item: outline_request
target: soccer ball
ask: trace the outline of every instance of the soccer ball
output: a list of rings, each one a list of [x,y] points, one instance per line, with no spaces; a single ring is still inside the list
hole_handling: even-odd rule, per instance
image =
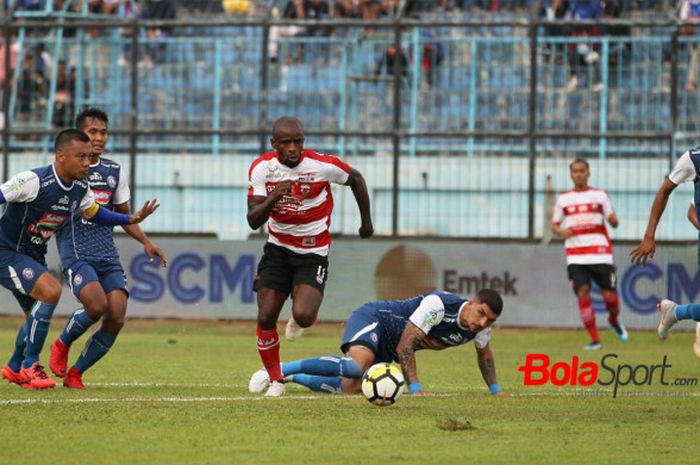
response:
[[[403,392],[405,383],[404,377],[400,369],[389,363],[379,363],[371,366],[363,376],[361,388],[364,395],[370,403],[380,406],[385,406],[394,404],[401,396]]]

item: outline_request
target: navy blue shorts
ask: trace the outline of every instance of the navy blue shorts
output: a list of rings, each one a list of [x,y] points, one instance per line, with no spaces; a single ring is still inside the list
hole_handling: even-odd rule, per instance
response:
[[[5,249],[0,251],[0,284],[7,289],[13,292],[19,303],[23,308],[26,303],[22,297],[30,294],[38,279],[44,272],[48,271],[46,265],[24,254],[14,251]]]
[[[354,345],[361,345],[372,351],[375,355],[374,363],[386,362],[390,364],[393,360],[391,352],[387,346],[386,336],[383,335],[383,329],[378,317],[377,312],[377,308],[375,303],[370,303],[362,306],[353,311],[346,323],[340,349],[344,355],[350,347]]]
[[[124,290],[128,296],[128,291],[125,274],[120,264],[108,261],[95,261],[77,260],[68,267],[63,269],[64,276],[72,292],[77,299],[81,291],[89,282],[98,281],[106,294],[119,289]]]

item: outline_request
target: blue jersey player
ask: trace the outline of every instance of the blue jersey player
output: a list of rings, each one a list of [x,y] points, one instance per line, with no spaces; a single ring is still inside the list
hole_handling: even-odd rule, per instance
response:
[[[40,389],[55,387],[55,381],[47,376],[39,361],[39,356],[49,329],[50,321],[61,294],[61,285],[48,271],[45,263],[46,241],[76,213],[99,224],[111,225],[137,223],[149,216],[158,206],[156,201],[148,202],[136,215],[125,215],[112,212],[99,206],[95,201],[88,184],[84,179],[88,173],[91,152],[90,139],[82,132],[72,128],[59,133],[55,140],[55,161],[51,165],[20,173],[0,186],[0,202],[9,204],[0,221],[0,284],[14,294],[27,315],[25,324],[20,328],[16,340],[14,353],[2,370],[2,377],[25,388]]]
[[[113,237],[113,227],[96,224],[79,216],[73,216],[70,222],[58,231],[56,237],[65,279],[76,298],[82,303],[83,307],[75,311],[68,320],[60,336],[52,343],[49,367],[56,376],[63,378],[64,387],[78,389],[85,389],[82,379],[82,374],[104,356],[113,345],[124,324],[128,294],[125,275]],[[127,179],[119,164],[102,156],[108,140],[108,115],[98,108],[87,108],[76,117],[76,128],[86,133],[91,140],[92,150],[91,161],[87,180],[98,204],[106,208],[125,214],[129,213],[130,192]],[[123,225],[124,230],[143,245],[145,252],[152,260],[154,256],[159,256],[162,266],[166,265],[166,258],[161,249],[153,245],[138,225]],[[67,371],[69,350],[73,342],[86,332],[88,328],[102,318],[101,327],[85,342],[85,347],[73,366]]]
[[[678,160],[674,168],[664,180],[658,189],[650,211],[647,227],[643,238],[639,245],[630,254],[631,260],[638,265],[644,265],[648,259],[652,259],[655,253],[655,233],[670,196],[677,186],[685,182],[693,182],[696,216],[700,216],[698,212],[700,208],[700,147],[696,147],[685,152]],[[679,320],[692,320],[700,322],[700,304],[692,304],[680,305],[673,301],[666,299],[662,299],[657,306],[661,314],[660,321],[657,330],[659,338],[664,341],[667,337],[669,331]],[[700,266],[700,239],[698,245],[698,263]]]
[[[471,301],[443,291],[433,291],[405,300],[382,301],[370,302],[356,309],[351,315],[346,324],[340,348],[346,357],[326,356],[283,363],[281,367],[285,380],[304,385],[312,390],[339,393],[359,393],[361,389],[361,376],[373,363],[399,361],[411,393],[419,395],[424,394],[416,369],[415,351],[422,349],[440,350],[461,345],[474,340],[478,362],[482,375],[492,394],[501,393],[497,382],[494,358],[489,345],[491,326],[501,314],[503,304],[500,295],[491,289],[481,289]],[[262,392],[270,382],[265,368],[252,374],[249,385],[250,393]]]

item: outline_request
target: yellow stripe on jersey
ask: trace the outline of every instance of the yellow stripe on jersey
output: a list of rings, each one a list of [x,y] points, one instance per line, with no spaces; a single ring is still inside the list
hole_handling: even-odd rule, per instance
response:
[[[97,202],[93,202],[91,206],[86,209],[83,214],[83,218],[90,219],[96,215],[99,210],[100,206]]]

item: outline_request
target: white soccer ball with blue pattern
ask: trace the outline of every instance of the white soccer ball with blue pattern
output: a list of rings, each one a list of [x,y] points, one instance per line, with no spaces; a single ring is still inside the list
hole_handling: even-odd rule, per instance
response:
[[[404,390],[405,380],[400,368],[388,363],[378,363],[371,366],[363,376],[361,388],[364,395],[370,403],[379,406],[385,406],[394,404],[401,396]]]

